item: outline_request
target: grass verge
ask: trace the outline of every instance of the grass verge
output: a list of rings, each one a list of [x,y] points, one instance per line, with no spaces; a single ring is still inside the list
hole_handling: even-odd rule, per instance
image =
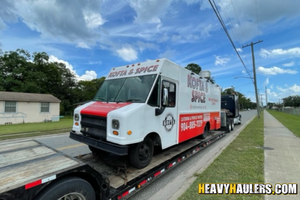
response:
[[[264,150],[258,147],[262,147],[264,143],[264,123],[263,112],[260,118],[261,119],[255,118],[217,158],[207,169],[200,174],[194,174],[198,177],[196,180],[190,187],[178,200],[204,199],[248,199],[263,200],[265,196],[259,195],[213,195],[215,196],[209,195],[199,194],[199,189],[198,184],[201,183],[264,183]]]
[[[273,110],[267,110],[269,113],[279,121],[292,132],[298,137],[300,138],[300,116],[289,114]]]
[[[67,132],[71,130],[73,121],[72,117],[64,117],[57,122],[53,122],[29,123],[21,124],[1,125],[0,128],[0,140],[27,137],[38,136],[48,134]]]

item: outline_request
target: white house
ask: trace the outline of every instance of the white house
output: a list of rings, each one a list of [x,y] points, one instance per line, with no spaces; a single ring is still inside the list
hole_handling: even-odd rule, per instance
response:
[[[25,93],[17,92],[8,92],[0,91],[0,125],[6,124],[27,123],[37,122],[52,121],[59,121],[60,101],[59,99],[50,94]]]

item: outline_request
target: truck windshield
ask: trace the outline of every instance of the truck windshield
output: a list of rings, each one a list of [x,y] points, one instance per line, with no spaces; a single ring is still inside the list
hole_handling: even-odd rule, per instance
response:
[[[141,103],[145,102],[147,98],[154,81],[156,77],[156,75],[146,75],[144,76],[130,77],[117,79],[105,80],[98,91],[94,98],[94,101],[119,102],[141,102]]]

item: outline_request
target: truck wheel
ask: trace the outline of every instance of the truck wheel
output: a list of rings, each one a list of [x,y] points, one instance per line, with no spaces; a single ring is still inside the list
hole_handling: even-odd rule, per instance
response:
[[[229,119],[227,119],[226,124],[226,132],[229,133],[231,132],[231,122],[230,124],[231,120]]]
[[[231,120],[231,131],[233,131],[235,126],[234,121],[235,120]]]
[[[151,139],[152,138],[146,137],[143,142],[141,142],[130,147],[129,150],[129,159],[131,164],[135,167],[139,169],[146,167],[151,161],[152,160],[153,152],[153,143]]]
[[[209,132],[207,124],[204,129],[204,133],[200,135],[200,139],[205,139],[207,136]]]
[[[88,182],[83,179],[75,177],[71,177],[69,178],[65,178],[53,183],[48,186],[37,196],[36,200],[64,200],[68,199],[77,200],[96,200],[96,198],[95,193],[93,188]]]

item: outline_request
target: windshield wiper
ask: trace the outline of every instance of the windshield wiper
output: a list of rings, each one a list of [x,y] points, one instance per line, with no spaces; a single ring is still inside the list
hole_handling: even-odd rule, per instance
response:
[[[134,102],[138,101],[141,102],[141,99],[135,98],[137,99],[131,98],[133,99],[127,99],[126,102]]]

